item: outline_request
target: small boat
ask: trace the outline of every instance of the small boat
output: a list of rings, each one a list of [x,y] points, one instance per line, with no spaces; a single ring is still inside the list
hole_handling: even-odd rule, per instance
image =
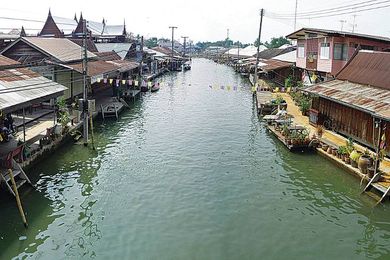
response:
[[[149,90],[147,86],[141,86],[141,90],[140,88],[141,92],[148,92],[148,90]]]
[[[143,92],[147,92],[151,89],[150,88],[154,86],[154,83],[150,82],[143,81],[141,85],[140,91]]]
[[[151,89],[151,92],[157,92],[160,88],[160,84],[158,83],[156,84],[154,84]]]

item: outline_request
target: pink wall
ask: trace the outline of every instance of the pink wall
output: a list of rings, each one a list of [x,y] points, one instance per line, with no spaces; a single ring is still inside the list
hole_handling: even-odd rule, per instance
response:
[[[317,68],[318,71],[325,72],[335,75],[342,69],[355,52],[355,44],[374,46],[374,50],[379,51],[390,48],[390,44],[386,43],[378,42],[378,41],[359,38],[353,37],[326,37],[326,41],[330,43],[330,52],[329,59],[321,59],[320,57],[321,43],[325,42],[325,37],[318,39],[318,45]],[[333,51],[335,43],[339,43],[346,44],[348,47],[347,61],[333,59]],[[314,39],[309,39],[307,40],[298,40],[298,44],[303,43],[305,44],[305,58],[297,58],[296,66],[302,68],[307,68],[308,64],[307,65],[306,60],[308,49],[308,40],[312,43]],[[309,47],[313,49],[313,45]]]

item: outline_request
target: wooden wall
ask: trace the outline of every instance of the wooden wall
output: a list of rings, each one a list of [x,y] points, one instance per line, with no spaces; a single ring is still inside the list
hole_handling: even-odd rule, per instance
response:
[[[328,99],[319,98],[317,102],[313,102],[313,108],[319,111],[320,114],[324,116],[324,118],[330,118],[337,126],[336,131],[348,137],[352,137],[353,139],[374,149],[376,147],[378,138],[378,129],[374,129],[374,121],[372,116],[368,113],[343,105],[327,100]],[[387,147],[387,151],[390,152],[390,122],[383,122],[383,126],[386,126]]]
[[[39,62],[43,60],[43,59],[48,57],[45,55],[33,48],[25,43],[20,41],[5,52],[2,54],[5,56],[12,59],[20,62],[23,64],[27,64],[33,62]]]

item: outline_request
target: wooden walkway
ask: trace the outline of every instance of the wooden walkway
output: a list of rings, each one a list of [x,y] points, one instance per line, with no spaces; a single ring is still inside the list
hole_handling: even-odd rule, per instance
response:
[[[299,109],[295,104],[290,95],[286,93],[273,93],[273,96],[276,97],[276,95],[281,95],[288,105],[287,108],[287,112],[293,116],[294,116],[294,123],[305,126],[310,131],[310,135],[312,135],[316,132],[316,128],[309,124],[309,117],[303,116]],[[373,187],[382,194],[390,189],[390,162],[387,158],[381,162],[380,170],[383,172],[382,176],[379,181],[374,183]],[[322,138],[325,142],[330,143],[337,148],[339,146],[344,146],[348,140],[344,137],[334,132],[327,130],[325,130]],[[323,152],[322,149],[317,149],[320,154],[327,157],[332,160],[336,162],[345,169],[359,177],[364,179],[367,181],[369,180],[366,175],[361,174],[361,173],[358,169],[346,164],[340,160],[335,156],[328,155],[328,154]],[[356,149],[363,152],[366,148],[358,144],[354,144]]]

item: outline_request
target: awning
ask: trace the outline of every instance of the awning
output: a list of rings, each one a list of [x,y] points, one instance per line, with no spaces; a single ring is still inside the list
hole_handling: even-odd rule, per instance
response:
[[[67,88],[64,86],[48,79],[26,68],[19,68],[0,71],[0,110],[4,113],[12,112],[16,110],[24,108],[36,103],[42,102],[63,95]]]

